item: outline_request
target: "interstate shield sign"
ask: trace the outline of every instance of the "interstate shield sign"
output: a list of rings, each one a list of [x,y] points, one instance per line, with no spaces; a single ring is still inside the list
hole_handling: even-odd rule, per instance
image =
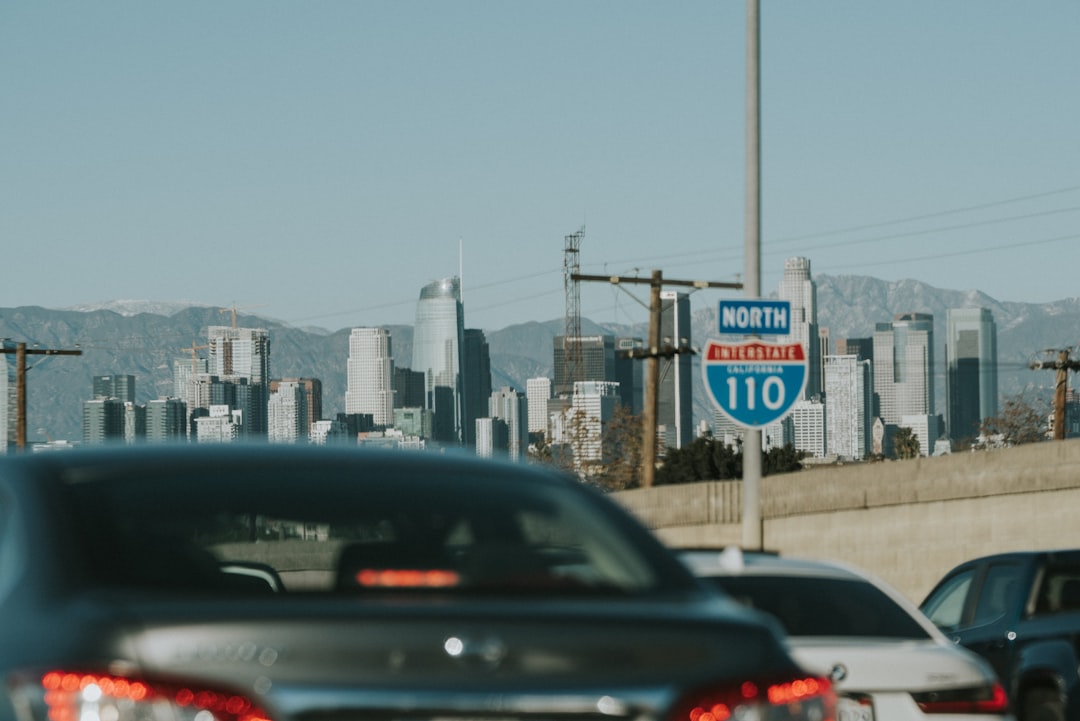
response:
[[[714,404],[737,425],[749,428],[762,428],[784,417],[801,396],[807,379],[807,362],[805,350],[801,343],[781,344],[752,340],[738,343],[708,342],[702,361],[705,385]]]

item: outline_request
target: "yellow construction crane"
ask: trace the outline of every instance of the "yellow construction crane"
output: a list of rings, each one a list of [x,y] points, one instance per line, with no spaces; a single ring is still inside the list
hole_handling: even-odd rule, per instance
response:
[[[219,308],[219,312],[231,312],[232,328],[237,328],[237,311],[260,307],[264,307],[268,304],[259,304],[243,306],[238,306],[234,304],[233,306],[223,308]]]
[[[197,360],[197,351],[201,349],[207,349],[209,345],[198,345],[193,341],[190,347],[182,350],[190,351],[192,358],[192,374],[194,375],[198,373]]]

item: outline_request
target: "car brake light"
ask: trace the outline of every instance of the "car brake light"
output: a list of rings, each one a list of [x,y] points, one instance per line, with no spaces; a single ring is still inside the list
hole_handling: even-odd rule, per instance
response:
[[[836,696],[830,682],[826,678],[806,677],[786,681],[769,683],[744,682],[735,686],[723,686],[717,689],[704,689],[685,696],[669,717],[668,721],[726,721],[730,719],[754,718],[763,721],[836,721]]]
[[[362,569],[355,574],[356,583],[361,587],[368,588],[444,588],[456,586],[460,583],[460,575],[454,571],[439,569]]]
[[[916,693],[912,697],[924,713],[953,714],[1001,714],[1007,712],[1009,707],[1007,694],[999,682],[992,685],[969,688]]]
[[[36,694],[26,687],[28,705],[35,721],[135,721],[146,718],[168,717],[180,721],[273,721],[246,696],[201,685],[151,681],[117,675],[62,671],[50,671],[41,676]]]

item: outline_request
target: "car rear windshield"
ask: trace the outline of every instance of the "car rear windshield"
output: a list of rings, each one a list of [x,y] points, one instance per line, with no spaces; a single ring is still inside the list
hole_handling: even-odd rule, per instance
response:
[[[873,637],[912,639],[925,639],[930,635],[907,611],[871,583],[858,580],[812,577],[743,575],[714,577],[710,580],[738,601],[776,617],[790,636]]]
[[[626,524],[588,494],[559,484],[523,483],[514,476],[502,479],[413,477],[401,472],[358,472],[354,469],[253,469],[245,474],[222,473],[209,469],[172,475],[157,468],[145,476],[68,483],[71,513],[94,585],[203,593],[461,593],[640,594],[660,590],[665,582],[650,555]]]

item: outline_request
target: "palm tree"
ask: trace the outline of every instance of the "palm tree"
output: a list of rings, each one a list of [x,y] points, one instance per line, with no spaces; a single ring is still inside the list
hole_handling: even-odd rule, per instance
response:
[[[909,459],[918,457],[921,453],[921,449],[919,440],[910,427],[899,427],[894,438],[894,446],[897,459]]]

